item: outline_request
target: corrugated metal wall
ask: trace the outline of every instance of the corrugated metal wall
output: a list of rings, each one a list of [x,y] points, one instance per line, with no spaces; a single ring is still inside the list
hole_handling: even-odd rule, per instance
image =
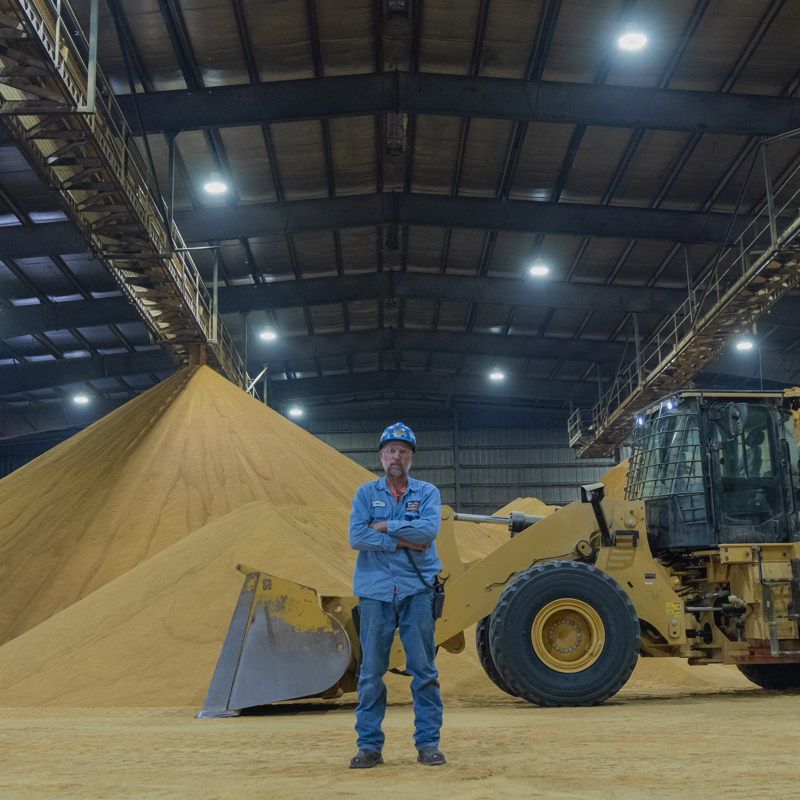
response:
[[[597,481],[615,463],[609,459],[578,460],[567,442],[566,418],[550,413],[538,414],[534,411],[505,411],[430,409],[421,414],[404,415],[401,419],[415,431],[419,446],[412,473],[414,477],[434,483],[441,491],[443,502],[469,513],[491,513],[517,497],[536,497],[549,504],[563,505],[577,499],[577,486]],[[369,416],[320,418],[320,411],[301,422],[302,427],[378,475],[382,474],[376,450],[379,435],[386,426],[397,420],[397,412],[370,412]],[[73,433],[69,431],[44,434],[0,444],[0,478],[45,452]]]
[[[491,513],[517,497],[536,497],[549,504],[563,505],[576,499],[579,484],[595,482],[615,463],[609,459],[578,460],[568,444],[565,421],[550,414],[538,416],[534,413],[470,411],[445,411],[441,414],[421,416],[406,416],[401,420],[415,431],[419,447],[412,473],[414,477],[434,483],[441,490],[443,502],[470,513]],[[378,475],[382,474],[375,446],[381,431],[396,419],[383,416],[354,419],[314,419],[302,424],[307,430]]]

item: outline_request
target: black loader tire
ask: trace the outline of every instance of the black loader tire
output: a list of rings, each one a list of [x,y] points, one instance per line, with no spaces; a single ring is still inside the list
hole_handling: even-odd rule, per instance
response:
[[[495,685],[504,692],[515,697],[517,696],[513,689],[504,681],[497,668],[492,658],[489,645],[489,632],[491,619],[490,615],[478,621],[476,628],[476,648],[480,663],[486,674]]]
[[[783,691],[800,688],[800,664],[743,664],[737,666],[741,673],[749,680],[760,687],[769,690]]]
[[[640,629],[638,617],[629,597],[615,580],[601,570],[582,562],[554,561],[534,567],[521,574],[504,590],[491,617],[489,639],[491,656],[502,678],[518,696],[540,706],[589,706],[601,703],[619,691],[629,678],[636,664],[640,648]],[[574,671],[561,671],[550,666],[537,655],[532,640],[532,631],[539,612],[546,616],[549,608],[558,608],[561,603],[576,603],[601,624],[604,640],[599,651],[594,647],[586,653],[587,665]],[[586,643],[593,641],[589,635],[584,634]],[[557,610],[552,612],[557,618],[562,612]],[[560,619],[552,623],[562,628]]]

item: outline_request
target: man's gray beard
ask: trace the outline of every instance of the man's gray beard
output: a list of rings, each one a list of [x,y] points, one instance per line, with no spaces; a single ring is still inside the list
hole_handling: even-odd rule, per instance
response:
[[[395,477],[403,477],[408,475],[408,470],[399,465],[392,465],[385,469],[386,474]],[[392,470],[399,470],[399,474],[392,473]]]

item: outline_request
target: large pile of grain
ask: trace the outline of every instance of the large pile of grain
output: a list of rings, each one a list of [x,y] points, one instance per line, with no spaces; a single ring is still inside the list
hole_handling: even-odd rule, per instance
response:
[[[278,505],[318,505],[337,509],[348,508],[357,486],[373,477],[369,472],[237,388],[205,366],[182,371],[0,481],[0,644],[21,634],[212,521],[249,502],[263,500]]]

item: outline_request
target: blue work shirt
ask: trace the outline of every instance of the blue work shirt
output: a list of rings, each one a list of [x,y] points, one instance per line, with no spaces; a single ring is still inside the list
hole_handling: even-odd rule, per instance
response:
[[[434,578],[442,569],[434,540],[438,534],[441,518],[441,502],[439,490],[433,484],[408,477],[407,489],[398,503],[383,477],[359,487],[353,500],[349,524],[349,540],[351,548],[359,551],[354,572],[353,589],[356,596],[392,602],[396,589],[399,600],[433,586]],[[425,552],[397,547],[398,537],[413,543],[432,543]],[[387,521],[387,533],[382,533],[369,527],[370,522]],[[409,551],[425,582],[424,587],[403,550]]]

